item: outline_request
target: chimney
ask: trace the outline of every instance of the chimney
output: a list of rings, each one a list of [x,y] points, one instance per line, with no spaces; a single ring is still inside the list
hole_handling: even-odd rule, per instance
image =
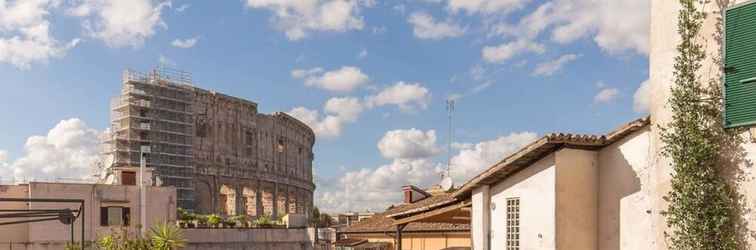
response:
[[[406,185],[408,186],[403,186],[402,189],[404,196],[404,203],[406,204],[410,204],[421,200],[431,196],[430,194],[423,190],[413,185]]]

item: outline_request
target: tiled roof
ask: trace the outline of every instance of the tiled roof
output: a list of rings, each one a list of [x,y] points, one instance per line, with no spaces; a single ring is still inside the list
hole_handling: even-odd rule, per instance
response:
[[[564,133],[553,133],[546,135],[526,146],[492,166],[475,177],[469,180],[458,190],[454,192],[452,196],[458,199],[464,199],[470,196],[473,189],[480,186],[492,184],[502,180],[521,168],[526,167],[545,156],[563,147],[570,147],[588,149],[599,149],[609,145],[622,139],[631,134],[644,128],[650,124],[650,117],[647,116],[628,123],[613,131],[605,135],[591,135]]]
[[[351,233],[396,232],[396,227],[391,216],[395,216],[425,211],[441,204],[448,204],[457,200],[449,194],[441,194],[424,199],[411,204],[402,204],[389,209],[385,212],[376,214],[371,217],[345,228],[340,232]],[[418,223],[414,222],[409,224],[404,228],[403,232],[418,232],[441,231],[469,231],[471,227],[467,224],[437,223]]]

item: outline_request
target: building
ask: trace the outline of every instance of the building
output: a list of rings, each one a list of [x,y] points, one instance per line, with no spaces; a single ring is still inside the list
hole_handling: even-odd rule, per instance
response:
[[[451,247],[471,247],[469,220],[469,210],[467,216],[460,214],[461,219],[449,222],[419,222],[403,223],[401,218],[457,201],[448,193],[440,193],[433,195],[426,191],[414,186],[403,186],[404,202],[394,206],[383,212],[344,228],[337,232],[336,248],[349,249],[391,249],[414,250],[436,250]]]
[[[257,103],[192,86],[191,76],[187,73],[160,68],[145,74],[129,70],[124,71],[122,93],[112,101],[112,132],[106,153],[112,161],[111,168],[124,170],[124,175],[133,176],[141,160],[142,147],[146,146],[150,150],[145,155],[146,165],[154,169],[156,178],[166,185],[175,186],[178,191],[178,206],[204,213],[217,213],[229,215],[244,214],[254,216],[266,214],[276,217],[289,213],[306,213],[312,206],[312,197],[315,186],[312,180],[313,147],[315,139],[313,131],[307,125],[284,113],[264,114],[257,113]]]
[[[139,190],[137,186],[96,184],[56,183],[32,182],[26,184],[10,185],[0,185],[0,197],[5,198],[80,199],[84,200],[84,213],[73,222],[74,240],[78,243],[81,238],[81,224],[85,222],[84,240],[89,241],[96,240],[98,236],[105,234],[117,229],[124,228],[133,233],[137,232],[141,222]],[[62,249],[71,239],[71,226],[57,221],[44,221],[31,223],[0,226],[0,249]],[[158,222],[170,222],[176,219],[176,187],[165,187],[147,186],[145,194],[147,199],[145,219],[147,229]],[[80,204],[40,202],[0,202],[0,209],[17,209],[21,211],[29,209],[62,209],[67,208],[78,211]],[[18,221],[5,218],[0,218],[0,222]]]
[[[337,225],[341,225],[350,226],[355,223],[358,222],[362,221],[371,217],[376,214],[372,212],[348,212],[346,213],[342,213],[337,215]]]

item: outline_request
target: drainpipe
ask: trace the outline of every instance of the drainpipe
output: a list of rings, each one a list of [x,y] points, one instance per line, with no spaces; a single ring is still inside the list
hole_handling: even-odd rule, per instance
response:
[[[396,238],[395,240],[396,242],[395,247],[396,245],[396,250],[402,250],[402,232],[404,228],[405,228],[407,224],[401,224],[396,226]]]

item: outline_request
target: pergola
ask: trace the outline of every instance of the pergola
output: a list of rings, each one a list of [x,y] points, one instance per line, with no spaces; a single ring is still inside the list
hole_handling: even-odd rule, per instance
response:
[[[74,244],[74,223],[77,218],[81,217],[81,249],[84,249],[84,244],[85,226],[83,213],[85,208],[83,199],[55,199],[33,198],[0,198],[0,203],[5,202],[18,202],[31,203],[35,202],[42,203],[65,203],[78,204],[80,208],[76,209],[65,208],[57,209],[6,209],[0,208],[0,226],[57,220],[66,225],[71,225],[71,244]]]
[[[389,215],[394,221],[393,225],[396,226],[396,232],[395,236],[396,240],[396,250],[402,250],[402,232],[407,225],[414,222],[435,223],[468,224],[471,222],[471,200],[467,199],[467,200],[456,201],[437,206],[432,204],[413,212],[394,215]]]

